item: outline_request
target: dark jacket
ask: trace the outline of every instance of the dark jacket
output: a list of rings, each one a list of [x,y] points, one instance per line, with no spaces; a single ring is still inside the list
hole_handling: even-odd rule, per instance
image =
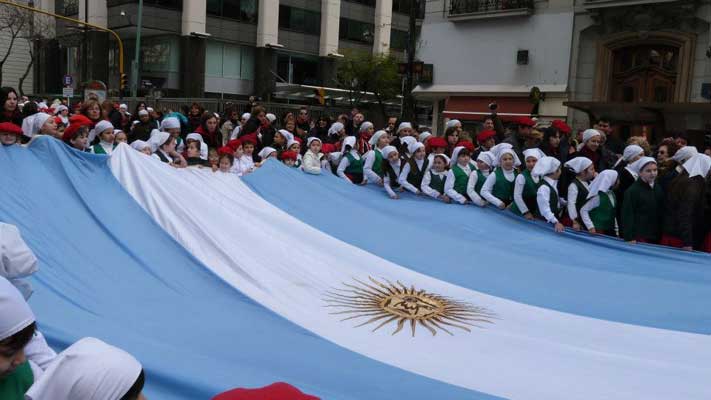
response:
[[[150,120],[146,123],[140,122],[134,124],[129,135],[129,143],[138,140],[148,141],[150,137],[150,134],[153,129],[157,129],[157,124],[154,120]]]
[[[627,241],[643,239],[649,242],[656,242],[660,239],[661,233],[661,222],[663,217],[664,197],[664,193],[659,185],[650,186],[641,180],[636,180],[628,189],[625,193],[622,209],[622,220],[620,222],[624,239]]]
[[[112,124],[115,129],[124,130],[122,114],[117,110],[112,108],[108,115],[108,119]]]
[[[706,227],[704,221],[705,189],[706,184],[705,179],[699,176],[690,179],[688,173],[684,170],[670,184],[666,197],[666,210],[663,228],[663,233],[678,238],[687,246],[699,247],[704,237]]]
[[[632,186],[637,179],[625,168],[627,164],[625,162],[621,162],[615,169],[618,173],[619,183],[617,187],[614,191],[616,199],[618,203],[616,207],[617,217],[618,222],[622,221],[622,209],[624,202],[624,195],[628,188]]]

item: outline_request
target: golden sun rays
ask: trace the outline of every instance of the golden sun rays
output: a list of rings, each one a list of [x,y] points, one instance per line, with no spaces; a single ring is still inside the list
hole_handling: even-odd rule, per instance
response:
[[[356,284],[343,283],[344,288],[334,289],[325,293],[324,301],[329,303],[325,306],[336,309],[329,314],[346,317],[340,321],[356,320],[360,323],[356,327],[378,323],[372,330],[374,332],[388,324],[397,325],[391,335],[397,334],[408,324],[413,338],[418,326],[427,329],[434,337],[439,330],[452,335],[453,328],[471,332],[470,326],[482,328],[481,324],[493,323],[495,315],[486,309],[421,290],[417,290],[414,286],[407,287],[398,281],[394,284],[387,280],[383,283],[369,276],[370,283],[354,279]]]

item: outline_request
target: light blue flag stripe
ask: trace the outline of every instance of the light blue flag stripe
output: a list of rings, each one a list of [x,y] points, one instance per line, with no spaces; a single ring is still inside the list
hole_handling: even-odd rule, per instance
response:
[[[281,209],[318,229],[356,246],[416,271],[465,287],[496,296],[555,310],[619,322],[698,333],[711,334],[711,255],[700,253],[691,253],[649,245],[629,245],[619,240],[574,233],[556,234],[551,227],[541,222],[529,222],[499,210],[446,204],[427,198],[404,194],[400,200],[390,200],[382,188],[371,185],[366,187],[351,185],[330,174],[312,176],[271,161],[244,179],[254,191]]]

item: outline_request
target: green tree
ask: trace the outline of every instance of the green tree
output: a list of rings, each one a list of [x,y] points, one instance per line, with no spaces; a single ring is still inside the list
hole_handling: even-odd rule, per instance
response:
[[[401,90],[401,79],[398,73],[398,62],[392,55],[373,55],[369,52],[363,51],[347,51],[337,65],[336,83],[339,88],[347,90],[349,95],[349,99],[352,107],[361,107],[368,91],[373,94],[383,118],[387,117],[385,102],[396,98]]]

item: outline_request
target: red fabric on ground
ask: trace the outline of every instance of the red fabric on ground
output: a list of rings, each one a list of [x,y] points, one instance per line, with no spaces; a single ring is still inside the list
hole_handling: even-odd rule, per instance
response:
[[[283,382],[278,382],[262,388],[252,389],[239,388],[231,390],[215,396],[212,400],[321,400],[317,397],[305,394],[293,386]]]

